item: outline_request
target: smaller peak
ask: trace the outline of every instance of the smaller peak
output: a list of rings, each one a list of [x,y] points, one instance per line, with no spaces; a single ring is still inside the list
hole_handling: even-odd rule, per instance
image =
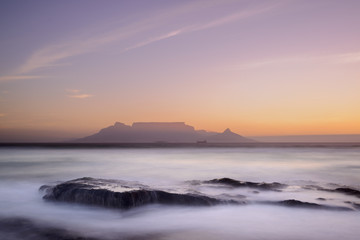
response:
[[[232,133],[232,131],[228,128],[222,133]]]
[[[113,126],[116,128],[117,128],[130,127],[128,126],[123,123],[119,122],[115,122]]]

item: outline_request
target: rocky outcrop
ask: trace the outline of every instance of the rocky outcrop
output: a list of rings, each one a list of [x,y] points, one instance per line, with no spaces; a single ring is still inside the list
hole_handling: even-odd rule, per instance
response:
[[[350,208],[337,206],[333,206],[318,204],[317,203],[305,202],[293,199],[289,199],[289,200],[280,201],[272,203],[274,204],[282,206],[290,207],[303,208],[319,209],[328,210],[333,210],[348,211],[352,211],[352,209]]]
[[[63,229],[56,227],[44,225],[40,225],[39,223],[35,223],[29,219],[21,218],[0,218],[0,239],[5,240],[100,240],[90,237],[80,236],[79,234]]]
[[[271,191],[280,192],[291,191],[292,188],[287,185],[276,182],[271,183],[240,181],[229,178],[222,178],[205,181],[199,181],[195,180],[186,182],[189,186],[185,193],[182,185],[181,190],[175,188],[171,191],[159,189],[135,182],[116,180],[97,179],[93,178],[85,177],[61,183],[53,186],[45,185],[39,188],[44,194],[43,199],[50,201],[54,201],[85,204],[118,209],[129,209],[150,204],[176,205],[189,206],[210,206],[224,204],[264,204],[275,205],[294,208],[303,208],[329,210],[339,210],[344,211],[359,210],[359,204],[351,201],[345,201],[341,204],[329,198],[314,198],[318,203],[299,201],[301,200],[291,199],[276,201],[257,200],[252,198],[253,192],[246,190],[250,195],[248,196],[239,194],[238,190],[234,193],[226,193],[227,190],[233,191],[237,188],[243,188],[256,189],[255,193],[260,194],[264,191]],[[326,191],[336,193],[341,193],[345,195],[358,196],[358,190],[350,188],[345,188],[325,189],[315,185],[305,187],[306,189],[321,192]],[[218,188],[219,192],[208,195],[203,193],[203,189],[214,188]],[[222,187],[225,192],[221,193]]]
[[[267,190],[280,191],[280,189],[285,188],[287,185],[276,182],[270,183],[263,183],[265,182],[259,183],[256,182],[240,181],[229,178],[221,178],[219,179],[214,179],[207,181],[203,182],[209,184],[220,184],[232,187],[245,187],[258,189],[263,190]]]
[[[346,187],[340,187],[342,188],[337,188],[334,190],[332,191],[348,195],[355,196],[359,198],[360,198],[360,191],[358,190]]]
[[[59,226],[52,225],[42,222],[34,221],[33,219],[16,217],[12,218],[0,218],[0,239],[3,240],[155,240],[162,239],[168,233],[161,232],[143,233],[145,234],[137,233],[114,233],[104,236],[100,236],[97,234],[89,233],[85,231],[77,230],[75,225],[75,229],[67,229],[63,227]]]
[[[39,189],[45,192],[44,199],[47,200],[78,203],[113,208],[128,209],[149,204],[183,205],[192,206],[210,206],[220,204],[236,204],[236,201],[229,201],[217,199],[202,195],[173,193],[160,190],[147,189],[140,187],[134,188],[134,186],[123,186],[119,181],[120,186],[115,186],[116,182],[112,180],[107,181],[102,179],[82,178],[51,186],[43,186]]]
[[[313,190],[321,191],[332,192],[339,193],[347,195],[354,196],[360,198],[360,191],[356,189],[344,186],[343,187],[339,187],[334,189],[325,188],[318,186],[312,185],[308,185],[303,187],[304,189]]]

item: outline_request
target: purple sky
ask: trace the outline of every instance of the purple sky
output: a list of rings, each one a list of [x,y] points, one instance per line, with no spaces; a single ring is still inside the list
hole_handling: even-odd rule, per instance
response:
[[[196,128],[222,132],[227,127],[243,135],[346,134],[360,134],[360,0],[341,0],[213,1],[80,1],[39,1],[1,0],[0,7],[0,130],[23,130],[60,131],[67,132],[69,136],[78,136],[94,132],[117,121],[129,124],[139,121],[183,121]]]

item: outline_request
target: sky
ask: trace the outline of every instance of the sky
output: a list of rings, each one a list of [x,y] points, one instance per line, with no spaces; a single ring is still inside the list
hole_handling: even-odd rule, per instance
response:
[[[107,0],[50,1],[46,0],[1,0],[0,8],[0,131],[16,132],[21,135],[33,131],[43,134],[56,134],[76,137],[90,134],[117,121],[129,124],[136,122],[184,122],[198,129],[220,132],[227,128],[246,136],[340,134],[360,134],[360,1],[356,0],[234,0],[224,1],[202,0],[198,1],[132,0],[127,1]]]

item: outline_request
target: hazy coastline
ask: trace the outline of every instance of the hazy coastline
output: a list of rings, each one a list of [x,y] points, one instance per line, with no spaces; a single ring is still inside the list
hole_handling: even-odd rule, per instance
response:
[[[356,148],[360,147],[360,142],[265,142],[243,143],[167,143],[163,142],[159,143],[94,143],[85,143],[63,142],[45,142],[41,143],[25,142],[15,143],[11,142],[7,143],[0,143],[0,148],[15,148],[19,147],[30,148],[88,148]]]

